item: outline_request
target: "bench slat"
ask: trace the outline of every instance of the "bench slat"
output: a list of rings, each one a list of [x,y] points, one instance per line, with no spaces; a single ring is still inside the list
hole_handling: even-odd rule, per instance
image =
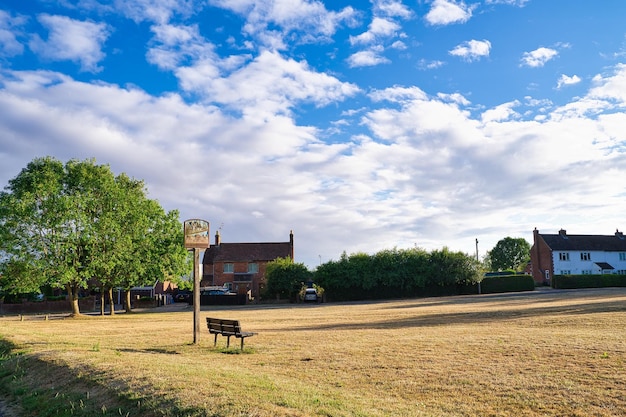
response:
[[[220,335],[227,337],[227,347],[229,347],[230,337],[234,336],[241,339],[241,348],[243,351],[244,341],[245,338],[257,334],[253,332],[242,332],[239,321],[236,320],[220,319],[206,317],[208,332],[215,335],[214,346],[217,344],[217,336]]]

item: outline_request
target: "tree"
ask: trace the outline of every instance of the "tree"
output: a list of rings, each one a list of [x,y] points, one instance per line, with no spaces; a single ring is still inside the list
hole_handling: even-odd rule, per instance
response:
[[[524,269],[530,258],[530,245],[524,238],[515,238],[507,237],[497,242],[497,243],[492,250],[488,252],[487,256],[490,269],[494,271],[512,270],[516,271]]]
[[[182,230],[176,210],[166,214],[156,201],[147,199],[143,182],[131,179],[124,174],[115,177],[108,166],[95,164],[93,160],[81,161],[71,160],[64,165],[56,159],[48,157],[35,159],[13,179],[0,195],[0,266],[4,272],[2,286],[16,292],[47,284],[53,287],[65,288],[72,303],[73,314],[80,314],[78,303],[79,291],[95,280],[112,295],[112,288],[120,286],[127,288],[144,283],[153,283],[167,274],[180,272],[184,268],[186,253],[182,244]]]
[[[310,281],[312,276],[310,272],[303,263],[295,263],[288,257],[284,258],[278,258],[272,261],[267,264],[265,273],[267,284],[265,292],[269,295],[276,295],[278,298],[283,297],[293,299],[298,295],[303,283]]]

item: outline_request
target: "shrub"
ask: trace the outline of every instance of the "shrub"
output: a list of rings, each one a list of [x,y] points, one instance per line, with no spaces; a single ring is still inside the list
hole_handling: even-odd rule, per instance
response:
[[[487,277],[482,280],[481,285],[481,291],[483,294],[492,293],[515,292],[524,291],[531,291],[535,289],[533,277],[529,275],[508,275],[510,276]]]
[[[557,275],[553,276],[552,283],[552,288],[563,289],[588,288],[619,287],[626,287],[626,276],[614,274],[596,275],[589,275]]]

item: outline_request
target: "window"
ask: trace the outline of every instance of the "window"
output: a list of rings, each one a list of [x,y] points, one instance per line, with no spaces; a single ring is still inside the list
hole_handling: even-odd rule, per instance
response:
[[[619,260],[622,261],[626,261],[626,252],[620,252],[619,255]]]
[[[588,252],[581,252],[580,257],[581,260],[584,261],[589,261],[590,259],[590,253]]]
[[[561,270],[561,275],[571,275],[571,271],[569,270]]]
[[[248,263],[248,273],[258,273],[259,268],[257,263]]]
[[[593,274],[592,270],[582,270],[581,273],[583,275],[591,275]]]
[[[569,261],[569,253],[567,252],[560,252],[559,255],[559,260],[562,261]]]
[[[223,272],[226,273],[234,273],[234,264],[232,263],[224,263],[224,268]]]
[[[617,274],[622,275],[626,275],[626,270],[619,270],[618,269]]]

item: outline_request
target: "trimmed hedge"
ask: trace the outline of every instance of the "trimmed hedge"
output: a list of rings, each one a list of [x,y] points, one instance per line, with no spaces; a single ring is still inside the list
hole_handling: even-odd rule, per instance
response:
[[[626,275],[608,274],[602,275],[554,275],[552,279],[552,287],[558,289],[594,288],[615,287],[626,287]]]
[[[535,284],[531,275],[509,275],[507,276],[501,276],[485,277],[481,283],[481,290],[482,294],[511,292],[532,291],[535,289]]]

